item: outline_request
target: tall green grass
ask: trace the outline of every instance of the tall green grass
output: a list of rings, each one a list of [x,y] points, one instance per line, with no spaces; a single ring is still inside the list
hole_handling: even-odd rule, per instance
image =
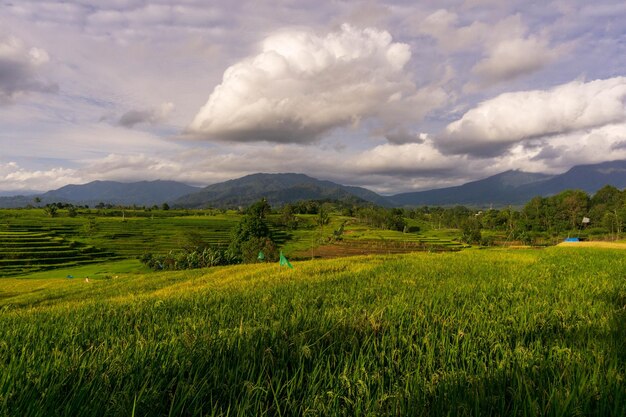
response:
[[[352,416],[381,415],[441,416],[456,415],[516,416],[622,415],[626,414],[626,260],[620,251],[555,248],[541,251],[477,251],[456,253],[366,257],[294,263],[295,270],[282,270],[276,265],[247,265],[196,271],[120,276],[116,279],[94,279],[90,282],[63,279],[3,279],[0,284],[0,414],[26,416],[209,415]]]

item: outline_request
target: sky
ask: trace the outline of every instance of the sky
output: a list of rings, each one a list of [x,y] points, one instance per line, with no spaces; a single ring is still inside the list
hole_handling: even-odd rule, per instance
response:
[[[158,0],[58,1],[0,0],[0,191],[48,190],[97,180],[134,181],[163,179],[204,186],[258,172],[295,172],[389,194],[456,185],[512,169],[559,174],[576,165],[626,158],[626,3],[622,0],[503,1],[497,0],[348,1],[186,0],[175,2]]]

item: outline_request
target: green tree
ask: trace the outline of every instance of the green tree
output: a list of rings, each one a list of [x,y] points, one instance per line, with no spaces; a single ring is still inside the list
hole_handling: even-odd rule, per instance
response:
[[[480,244],[482,239],[481,228],[481,224],[479,220],[474,216],[470,216],[462,223],[461,228],[461,240],[466,243],[471,244]]]
[[[57,205],[53,203],[54,204],[47,204],[44,208],[44,213],[50,217],[56,217],[58,213],[58,209]]]
[[[233,255],[243,260],[249,258],[249,254],[256,251],[254,259],[256,259],[256,255],[261,250],[268,245],[267,240],[273,241],[270,229],[264,220],[265,214],[269,212],[270,208],[265,199],[262,200],[252,205],[246,212],[242,219],[233,230],[231,236],[231,243],[229,246],[229,252]]]
[[[316,220],[317,225],[321,227],[323,230],[323,226],[327,225],[330,221],[330,209],[329,205],[325,203],[320,206]]]
[[[591,206],[595,206],[601,204],[605,205],[607,208],[611,209],[621,205],[623,202],[623,196],[621,191],[615,187],[610,185],[606,185],[600,189],[591,197],[590,202]]]
[[[558,203],[559,212],[565,217],[563,219],[571,229],[577,229],[581,223],[583,216],[587,214],[589,203],[589,197],[583,190],[567,190],[555,196]]]
[[[293,230],[297,229],[299,221],[298,220],[294,213],[294,209],[293,205],[289,204],[285,204],[281,211],[281,221],[282,225],[288,229]]]
[[[262,251],[266,262],[276,262],[279,258],[279,253],[275,243],[270,237],[255,237],[243,243],[241,247],[241,257],[244,263],[252,263],[257,261],[259,252]]]
[[[403,210],[398,208],[394,208],[387,211],[385,218],[384,224],[384,228],[390,230],[400,231],[404,231],[406,223]]]
[[[250,206],[248,208],[245,212],[247,215],[261,219],[265,219],[267,215],[271,212],[271,207],[268,202],[266,198],[262,198],[262,199],[258,201]]]

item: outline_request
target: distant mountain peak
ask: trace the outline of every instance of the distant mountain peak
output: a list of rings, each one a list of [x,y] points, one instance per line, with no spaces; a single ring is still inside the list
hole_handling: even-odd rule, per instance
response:
[[[24,206],[32,203],[33,198],[37,197],[41,198],[41,204],[60,202],[94,206],[100,202],[116,205],[127,205],[150,206],[172,201],[182,196],[201,189],[174,181],[144,181],[124,183],[115,181],[96,180],[85,184],[70,184],[41,194],[29,196],[29,200],[23,199],[7,198],[4,202],[0,202],[0,206]]]
[[[347,186],[324,180],[320,180],[302,173],[256,173],[201,188],[167,180],[142,181],[131,183],[97,180],[84,184],[71,184],[45,193],[26,196],[0,197],[0,207],[23,207],[33,202],[34,197],[40,197],[43,204],[59,201],[93,205],[99,202],[127,205],[135,204],[148,206],[165,202],[189,208],[213,206],[218,207],[246,206],[265,196],[273,206],[301,200],[339,200],[357,202],[368,202],[384,206],[455,205],[479,206],[483,207],[524,204],[535,196],[550,196],[566,189],[580,189],[592,194],[607,184],[621,189],[626,188],[626,160],[616,160],[601,163],[575,166],[563,174],[551,175],[514,170],[508,170],[486,178],[457,186],[417,192],[404,193],[386,197],[361,187]]]
[[[303,200],[333,200],[369,202],[381,205],[389,205],[389,201],[384,197],[364,188],[345,186],[329,181],[317,179],[301,173],[256,173],[208,186],[196,193],[182,197],[174,202],[174,206],[181,206],[193,208],[210,206],[217,207],[227,207],[246,206],[262,198],[267,198],[270,205],[277,206]]]
[[[476,206],[523,204],[536,196],[548,196],[556,194],[566,189],[581,189],[588,193],[593,193],[605,185],[612,185],[618,188],[626,188],[626,161],[620,160],[594,164],[574,166],[563,174],[553,175],[526,172],[519,170],[509,170],[484,179],[467,183],[459,186],[426,191],[400,194],[390,198],[397,205],[413,206],[422,205],[453,205],[458,204]]]

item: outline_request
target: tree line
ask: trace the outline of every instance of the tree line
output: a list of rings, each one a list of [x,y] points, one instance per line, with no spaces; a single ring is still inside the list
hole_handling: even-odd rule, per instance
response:
[[[473,241],[477,240],[476,230],[485,230],[499,232],[508,240],[516,240],[526,244],[545,242],[549,243],[567,236],[575,236],[585,238],[606,238],[617,239],[622,236],[626,222],[626,192],[609,185],[590,195],[581,190],[566,190],[553,196],[546,197],[536,196],[520,208],[507,207],[500,209],[476,210],[461,206],[447,208],[439,207],[422,207],[405,211],[407,217],[427,221],[435,228],[460,228],[463,234],[470,234],[474,230]]]
[[[255,262],[260,251],[264,254],[265,260],[272,261],[278,259],[278,249],[267,221],[267,215],[274,214],[279,225],[289,230],[312,226],[304,226],[297,215],[304,214],[314,215],[314,226],[322,228],[330,222],[331,214],[352,217],[358,222],[379,229],[400,231],[408,233],[421,231],[418,225],[408,226],[408,218],[434,229],[459,229],[459,240],[470,244],[493,245],[502,240],[527,244],[540,244],[553,243],[567,236],[575,236],[585,238],[608,238],[617,239],[622,236],[626,222],[626,192],[608,185],[591,195],[579,190],[567,190],[550,197],[535,197],[522,207],[479,210],[463,206],[445,207],[388,208],[372,205],[359,205],[334,201],[303,201],[284,205],[274,211],[265,198],[242,210],[242,218],[231,234],[231,244],[225,248],[209,247],[201,243],[167,255],[145,255],[144,262],[155,269],[182,269],[238,263]],[[338,231],[332,232],[339,241],[343,230],[344,222]]]

